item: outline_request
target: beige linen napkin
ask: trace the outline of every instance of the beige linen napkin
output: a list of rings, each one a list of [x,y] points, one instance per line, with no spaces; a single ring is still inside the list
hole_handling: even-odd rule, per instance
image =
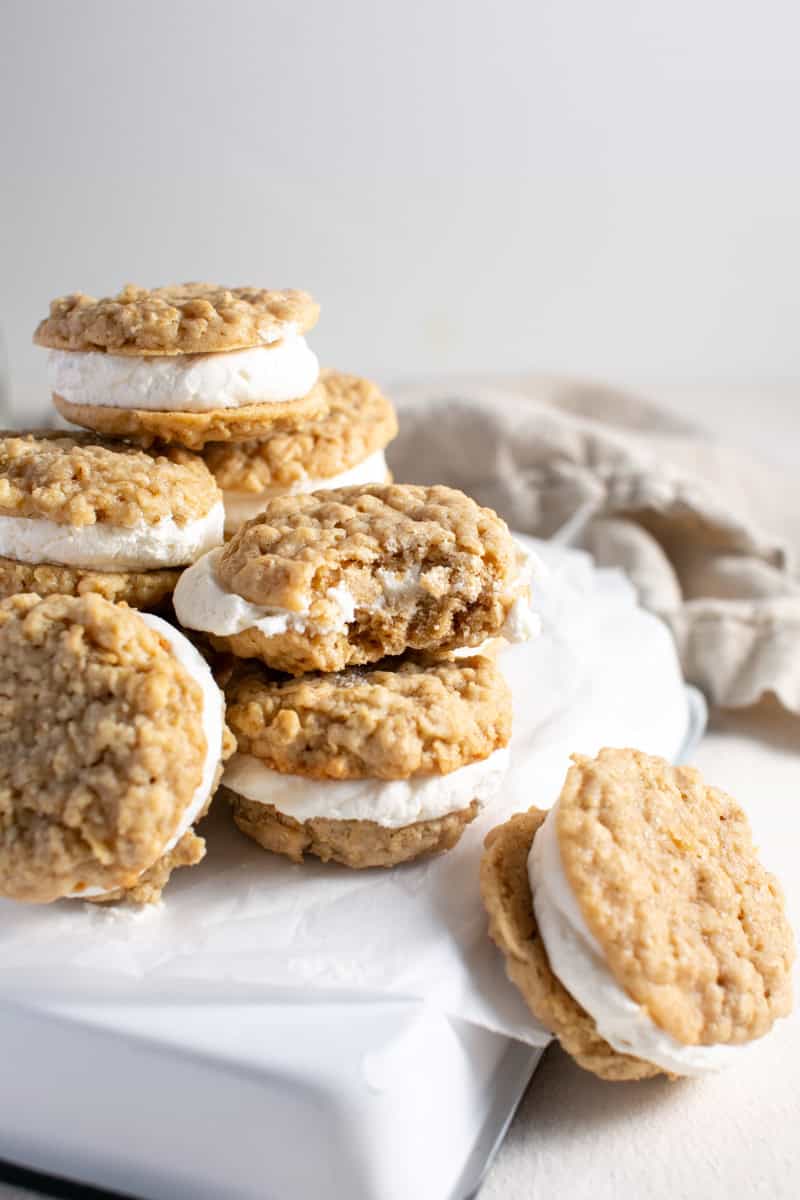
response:
[[[547,378],[527,377],[503,381],[454,379],[392,388],[400,413],[400,435],[388,454],[396,478],[408,482],[443,482],[460,488],[497,510],[519,531],[558,539],[587,548],[601,565],[622,567],[633,580],[643,605],[661,617],[673,632],[687,679],[701,688],[713,704],[729,707],[748,706],[771,694],[800,716],[800,481],[735,451],[630,393]]]

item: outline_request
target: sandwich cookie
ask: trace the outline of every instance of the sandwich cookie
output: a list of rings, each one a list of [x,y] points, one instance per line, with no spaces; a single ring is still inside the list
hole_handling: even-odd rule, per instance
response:
[[[226,533],[232,533],[263,510],[266,503],[276,496],[368,483],[387,483],[391,478],[383,451],[397,432],[397,420],[392,404],[371,381],[331,370],[323,370],[318,381],[327,407],[322,416],[304,421],[292,432],[277,432],[264,439],[242,443],[208,443],[202,455],[223,492],[226,516]]]
[[[157,456],[132,447],[105,442],[88,434],[52,433],[0,434],[0,597],[33,590],[41,595],[95,593],[139,607],[153,607],[172,593],[182,568],[223,541],[224,511],[221,494],[201,459],[178,448]]]
[[[208,634],[214,647],[294,675],[314,670],[337,671],[348,665],[375,662],[411,649],[442,654],[459,647],[477,646],[500,633],[512,641],[526,640],[538,630],[529,602],[530,563],[512,539],[503,520],[456,490],[441,486],[371,485],[275,498],[221,550],[211,551],[183,574],[174,594],[175,611],[182,626]]]
[[[793,940],[778,882],[760,865],[745,814],[727,794],[705,785],[698,771],[630,750],[604,749],[593,761],[576,755],[557,804],[548,813],[532,808],[489,833],[481,869],[481,887],[492,937],[505,956],[507,972],[533,1013],[582,1067],[608,1080],[632,1080],[658,1075],[699,1076],[739,1062],[748,1044],[768,1033],[775,1020],[790,1013]]]
[[[302,335],[316,323],[319,307],[306,292],[246,288],[228,289],[203,282],[149,289],[128,285],[116,296],[99,299],[77,293],[52,301],[49,316],[38,325],[33,341],[50,349],[49,376],[55,407],[69,421],[104,434],[126,437],[146,446],[160,440],[199,449],[207,441],[245,440],[265,436],[278,429],[292,429],[298,421],[317,414],[325,407],[322,392],[317,388],[318,362]]]
[[[0,601],[0,897],[44,903],[62,898],[108,901],[126,898],[142,904],[157,900],[173,869],[200,861],[206,848],[192,828],[207,810],[232,743],[224,721],[224,699],[203,659],[185,637],[161,619],[92,595],[39,597],[28,593]]]
[[[389,866],[455,846],[468,822],[497,794],[507,770],[511,727],[511,699],[507,685],[493,660],[478,658],[449,662],[402,661],[370,669],[354,668],[335,674],[280,680],[255,663],[233,675],[227,687],[228,717],[239,747],[226,769],[223,781],[238,827],[266,849],[300,862],[306,853],[353,868]]]

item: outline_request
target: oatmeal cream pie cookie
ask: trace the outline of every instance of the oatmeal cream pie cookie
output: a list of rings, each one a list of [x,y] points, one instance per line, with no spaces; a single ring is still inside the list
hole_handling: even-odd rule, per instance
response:
[[[333,671],[413,650],[443,654],[459,647],[476,646],[501,633],[512,641],[526,640],[537,627],[529,605],[529,564],[498,515],[455,490],[443,486],[369,485],[274,499],[221,550],[211,551],[183,574],[173,597],[180,624],[208,634],[214,647],[244,658],[258,658],[273,668],[295,675],[314,670]]]
[[[202,282],[149,289],[128,285],[117,295],[99,300],[78,292],[51,302],[50,315],[37,326],[33,341],[50,349],[49,372],[53,400],[59,412],[70,421],[100,433],[127,437],[147,446],[158,440],[198,448],[208,441],[246,440],[293,428],[297,422],[324,409],[323,393],[316,386],[319,363],[302,336],[316,323],[319,307],[305,291],[276,291],[244,287],[230,289]]]
[[[388,866],[453,847],[467,825],[498,792],[507,768],[511,718],[510,692],[493,660],[478,657],[455,662],[391,661],[369,669],[351,667],[340,673],[281,680],[259,664],[251,664],[234,674],[227,687],[228,717],[239,748],[225,770],[224,782],[238,827],[264,848],[302,862],[304,852],[354,868]]]
[[[112,600],[123,600],[135,607],[152,607],[171,594],[183,567],[223,541],[224,511],[220,491],[200,458],[178,448],[156,455],[84,433],[0,433],[0,597],[23,592],[74,594],[97,592]]]
[[[244,522],[258,514],[272,497],[361,484],[391,482],[384,451],[397,432],[397,420],[392,404],[371,381],[331,370],[322,371],[319,382],[327,406],[322,416],[305,420],[290,432],[281,431],[259,441],[239,443],[208,443],[202,455],[224,494],[227,533],[234,533]]]
[[[793,940],[779,884],[760,864],[745,814],[728,795],[705,784],[698,771],[632,750],[605,749],[593,760],[576,755],[557,804],[548,813],[532,808],[489,833],[481,869],[481,886],[492,937],[505,956],[507,972],[539,1022],[545,1025],[582,1067],[610,1080],[639,1079],[656,1075],[699,1076],[738,1061],[746,1045],[768,1033],[775,1020],[790,1013]]]
[[[62,898],[108,901],[125,898],[142,903],[155,901],[175,868],[196,863],[204,856],[204,842],[192,830],[209,806],[232,741],[224,723],[224,699],[202,657],[182,634],[161,619],[91,594],[78,597],[25,594],[0,601],[0,897],[44,903]]]

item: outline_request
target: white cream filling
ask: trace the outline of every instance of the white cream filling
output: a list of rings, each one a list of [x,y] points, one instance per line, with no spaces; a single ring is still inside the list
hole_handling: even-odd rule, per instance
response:
[[[285,815],[301,822],[318,817],[335,820],[368,820],[388,828],[400,828],[422,821],[436,819],[468,808],[474,799],[482,809],[498,793],[509,764],[509,749],[505,747],[495,751],[485,759],[474,762],[443,775],[422,775],[400,780],[363,779],[351,780],[320,780],[278,772],[267,767],[256,757],[244,754],[235,754],[225,769],[224,784],[242,797],[257,803],[272,805]]]
[[[541,618],[532,610],[530,601],[527,596],[520,596],[515,599],[507,615],[499,635],[512,643],[522,643],[535,639],[541,632]]]
[[[737,1060],[746,1045],[684,1045],[656,1025],[644,1008],[631,999],[609,970],[601,947],[589,929],[563,869],[556,827],[557,804],[551,810],[534,839],[528,862],[528,871],[536,919],[552,970],[566,989],[593,1018],[600,1035],[618,1052],[635,1056],[674,1074],[689,1076],[698,1076],[717,1071]]]
[[[355,599],[343,583],[330,589],[326,594],[338,609],[334,623],[324,627],[315,625],[309,618],[309,607],[299,611],[254,604],[241,597],[222,588],[216,576],[216,564],[222,551],[218,548],[205,555],[181,575],[173,596],[173,602],[179,622],[186,627],[222,636],[231,636],[253,627],[269,637],[292,631],[327,634],[344,629],[355,618]]]
[[[160,411],[205,411],[259,403],[287,401],[305,396],[318,380],[319,363],[303,337],[287,327],[285,337],[274,344],[227,352],[192,355],[121,356],[106,353],[52,350],[49,355],[48,372],[50,389],[71,404]]]
[[[291,494],[300,494],[359,484],[380,483],[386,481],[388,470],[384,450],[379,450],[351,468],[339,474],[322,479],[307,478],[286,486],[271,486],[256,494],[224,490],[223,495],[225,507],[225,532],[232,533],[239,529],[246,521],[259,514],[269,500],[276,496]]]
[[[206,742],[206,752],[200,782],[182,815],[175,833],[165,843],[157,857],[161,857],[171,851],[199,817],[210,795],[222,752],[225,707],[223,697],[205,660],[185,636],[162,619],[151,614],[141,613],[141,619],[168,642],[172,653],[187,673],[199,686],[202,692],[202,727]],[[114,889],[91,887],[67,895],[67,899],[86,899],[101,896]]]
[[[170,515],[151,525],[143,521],[129,528],[100,522],[83,526],[65,525],[41,518],[0,516],[0,555],[25,563],[52,563],[80,568],[112,571],[143,570],[181,566],[194,561],[209,550],[223,543],[224,505],[219,500],[204,516],[179,525]]]
[[[519,557],[519,569],[510,591],[513,601],[499,635],[512,643],[522,643],[532,640],[541,634],[541,618],[531,608],[530,586],[534,577],[541,579],[546,576],[546,568],[538,557],[517,542],[516,545]]]
[[[310,620],[311,596],[301,610],[289,610],[281,607],[257,605],[221,587],[216,574],[216,565],[222,551],[218,548],[200,558],[181,575],[173,596],[173,602],[178,619],[183,626],[221,636],[229,636],[254,628],[270,638],[290,631],[323,635],[344,630],[355,618],[356,606],[355,599],[344,582],[328,590],[326,595],[338,608],[333,624],[323,627]],[[527,641],[540,631],[539,617],[531,610],[528,595],[529,579],[534,566],[527,554],[512,588],[512,595],[519,592],[511,607],[500,635],[511,641]],[[393,607],[400,601],[416,600],[427,594],[420,583],[421,567],[418,563],[403,573],[380,568],[375,572],[384,593],[361,611],[374,612]]]

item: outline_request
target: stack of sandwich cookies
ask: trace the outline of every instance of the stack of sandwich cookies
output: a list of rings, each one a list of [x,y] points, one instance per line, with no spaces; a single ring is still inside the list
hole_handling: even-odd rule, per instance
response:
[[[154,607],[172,593],[182,568],[223,542],[224,511],[221,494],[201,459],[177,448],[158,455],[86,434],[0,434],[0,596],[25,592],[73,594],[93,592],[140,607]]]
[[[459,492],[442,486],[372,485],[277,498],[235,535],[223,550],[212,551],[183,573],[174,595],[175,611],[182,626],[208,634],[215,648],[245,658],[257,658],[276,670],[295,675],[317,670],[330,672],[415,650],[444,655],[455,649],[478,646],[500,634],[513,641],[527,640],[536,630],[529,604],[529,567],[501,518]]]
[[[236,532],[244,522],[259,514],[269,500],[277,496],[361,484],[390,482],[384,449],[397,432],[397,421],[392,404],[371,381],[326,369],[320,375],[318,386],[325,400],[325,410],[320,416],[302,421],[293,432],[282,430],[258,441],[207,443],[202,454],[224,495],[227,534]]]
[[[317,386],[318,362],[302,335],[316,323],[319,307],[306,292],[224,287],[194,283],[150,290],[128,285],[117,296],[99,299],[78,293],[56,300],[34,334],[35,343],[50,349],[49,374],[55,407],[69,421],[107,435],[128,438],[144,445],[171,441],[196,450],[209,441],[245,440],[262,437],[282,428],[292,431],[300,421],[323,411],[325,400]]]
[[[302,862],[305,852],[355,868],[389,866],[453,847],[481,808],[497,794],[508,766],[511,708],[510,692],[494,661],[481,657],[453,662],[405,661],[286,680],[254,664],[234,675],[227,687],[228,718],[239,748],[227,766],[223,780],[238,827],[266,849]]]
[[[202,658],[183,635],[160,619],[91,594],[79,597],[23,595],[0,601],[0,896],[43,903],[63,898],[109,901],[125,897],[141,903],[155,901],[174,868],[197,863],[204,855],[204,844],[192,829],[207,809],[231,746],[224,720],[224,700]]]
[[[760,865],[745,815],[729,796],[704,784],[699,772],[633,751],[606,749],[594,761],[576,756],[557,804],[548,813],[535,809],[513,818],[488,835],[480,882],[492,937],[505,956],[507,972],[535,1016],[585,1069],[611,1080],[639,1079],[663,1073],[672,1076],[701,1075],[738,1061],[745,1048],[791,1010],[791,968],[795,950],[779,885]]]

